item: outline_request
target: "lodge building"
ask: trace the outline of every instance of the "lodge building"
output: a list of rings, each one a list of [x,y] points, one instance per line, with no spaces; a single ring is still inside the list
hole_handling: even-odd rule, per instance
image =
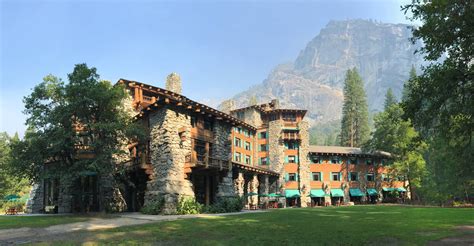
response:
[[[405,191],[403,182],[389,177],[385,168],[380,165],[391,157],[388,153],[364,153],[358,148],[309,145],[308,121],[303,120],[307,110],[281,108],[277,99],[267,103],[240,108],[230,108],[226,113],[192,100],[181,94],[181,82],[178,74],[172,74],[168,77],[166,89],[122,78],[117,83],[124,85],[130,96],[125,103],[133,116],[146,130],[148,138],[140,143],[130,143],[126,147],[130,154],[127,158],[118,159],[116,165],[126,166],[127,182],[115,183],[92,172],[86,173],[75,181],[61,180],[44,180],[35,185],[26,209],[33,213],[52,211],[67,212],[102,211],[107,206],[113,206],[115,211],[137,211],[144,205],[159,197],[165,198],[164,213],[174,213],[180,197],[193,197],[202,204],[211,204],[222,197],[245,196],[247,204],[251,206],[268,202],[273,194],[285,206],[308,206],[373,201],[378,198],[389,197],[391,190]]]

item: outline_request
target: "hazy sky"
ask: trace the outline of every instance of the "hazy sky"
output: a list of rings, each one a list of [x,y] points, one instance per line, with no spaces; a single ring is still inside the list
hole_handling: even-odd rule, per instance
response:
[[[0,42],[0,131],[6,131],[11,134],[17,131],[22,135],[25,130],[22,98],[30,93],[33,86],[41,82],[43,77],[50,73],[66,80],[67,73],[71,72],[75,64],[84,62],[97,68],[101,78],[116,82],[120,77],[164,87],[165,77],[172,72],[179,72],[183,81],[183,94],[195,100],[213,104],[264,80],[272,68],[277,64],[293,61],[301,49],[331,20],[341,20],[357,18],[370,19],[393,23],[408,23],[400,9],[400,1],[375,0],[371,1],[175,1],[42,1],[0,0],[0,23],[1,27]]]

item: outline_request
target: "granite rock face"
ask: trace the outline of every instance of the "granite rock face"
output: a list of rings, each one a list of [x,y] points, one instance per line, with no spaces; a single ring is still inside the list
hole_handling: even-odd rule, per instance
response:
[[[255,95],[260,102],[279,97],[282,107],[308,109],[307,119],[312,123],[323,123],[335,120],[340,120],[342,111],[343,94],[342,90],[346,71],[351,68],[356,67],[364,81],[370,110],[382,110],[384,96],[389,87],[399,99],[402,92],[403,84],[408,78],[412,65],[419,68],[422,63],[422,57],[413,54],[420,44],[412,44],[409,40],[411,33],[408,25],[402,24],[391,24],[362,20],[348,20],[346,21],[331,21],[320,32],[300,53],[293,63],[278,65],[263,82],[233,97],[238,107],[247,106],[249,99]]]

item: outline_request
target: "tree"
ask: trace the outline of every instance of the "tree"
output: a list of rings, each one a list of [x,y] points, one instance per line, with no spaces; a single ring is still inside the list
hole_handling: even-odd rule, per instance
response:
[[[385,97],[384,106],[384,110],[386,110],[391,106],[397,103],[397,99],[395,97],[391,88],[389,88],[386,93]]]
[[[341,124],[341,146],[360,147],[363,143],[367,141],[369,137],[368,108],[366,96],[363,86],[363,82],[355,68],[347,70],[344,86],[344,93],[343,114]]]
[[[426,173],[425,162],[423,158],[423,154],[426,149],[426,144],[420,140],[419,135],[413,127],[410,121],[402,118],[403,114],[403,110],[399,104],[393,104],[384,111],[376,115],[374,119],[375,130],[372,134],[372,138],[364,147],[365,151],[373,153],[380,151],[389,152],[392,157],[390,163],[393,176],[402,177],[407,185],[408,190],[412,193],[412,198],[417,198],[417,191],[421,186],[422,180]]]
[[[36,181],[46,177],[61,178],[65,180],[71,180],[87,172],[94,172],[100,177],[110,177],[117,172],[116,158],[124,153],[122,147],[134,136],[140,136],[140,128],[133,124],[131,116],[127,112],[122,102],[128,96],[122,86],[112,86],[110,82],[100,80],[95,68],[90,68],[85,64],[78,64],[68,76],[69,83],[65,84],[62,80],[51,75],[46,76],[40,84],[36,86],[31,94],[24,99],[25,105],[25,112],[28,116],[27,123],[29,127],[24,139],[13,146],[13,153],[12,167],[27,177]],[[101,204],[107,204],[103,200]]]
[[[405,13],[411,12],[410,20],[419,20],[423,25],[413,29],[413,41],[421,39],[425,46],[418,51],[425,55],[425,59],[432,63],[423,68],[420,76],[410,79],[407,84],[407,91],[403,101],[406,119],[412,119],[414,125],[420,132],[423,138],[434,143],[430,149],[429,156],[438,156],[430,160],[429,166],[432,174],[441,176],[433,178],[447,182],[456,181],[462,185],[451,187],[450,194],[451,198],[463,196],[465,200],[469,200],[469,194],[474,188],[474,168],[471,161],[474,157],[473,131],[474,127],[474,46],[474,14],[472,2],[463,0],[443,1],[423,1],[417,0],[402,7]],[[444,165],[440,159],[450,162],[453,157],[460,162],[450,167],[450,172],[440,172],[438,167]]]

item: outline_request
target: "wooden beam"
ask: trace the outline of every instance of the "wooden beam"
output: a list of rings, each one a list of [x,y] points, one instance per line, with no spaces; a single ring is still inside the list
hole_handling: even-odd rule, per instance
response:
[[[184,104],[182,102],[178,102],[177,105],[178,106],[182,106]]]
[[[165,98],[165,103],[167,104],[171,103],[170,102],[169,98]]]

